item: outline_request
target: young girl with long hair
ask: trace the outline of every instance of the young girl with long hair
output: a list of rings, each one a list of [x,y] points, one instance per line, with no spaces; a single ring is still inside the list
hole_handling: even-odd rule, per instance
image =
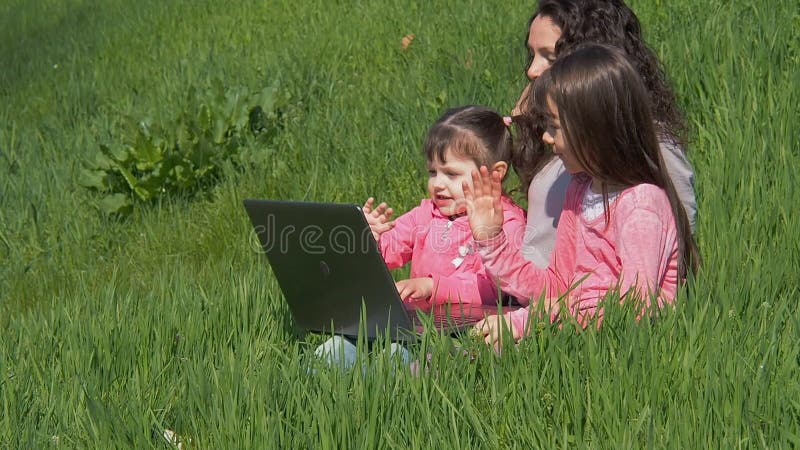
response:
[[[672,303],[682,279],[697,268],[699,257],[687,217],[665,167],[645,85],[622,51],[608,46],[590,44],[558,59],[534,84],[533,100],[547,119],[546,128],[541,137],[572,176],[561,213],[554,250],[547,269],[540,269],[507,243],[507,237],[502,229],[503,215],[500,200],[500,179],[483,168],[474,172],[472,186],[464,185],[470,223],[477,248],[489,273],[498,279],[503,290],[522,299],[531,299],[531,308],[543,300],[554,321],[563,313],[572,314],[584,327],[592,317],[602,318],[599,302],[611,291],[618,290],[623,301],[641,300],[646,308],[655,300],[657,306]],[[477,324],[475,330],[491,345],[499,345],[503,327],[509,327],[513,337],[519,339],[526,335],[530,308],[525,308],[499,316],[492,316]],[[562,304],[568,311],[558,311]]]
[[[528,23],[526,43],[530,55],[525,72],[532,84],[557,59],[579,45],[587,43],[600,43],[620,48],[644,82],[661,154],[666,165],[666,171],[674,185],[693,230],[696,211],[693,169],[685,154],[685,124],[671,88],[655,54],[645,43],[637,17],[622,0],[539,0],[537,8]],[[547,267],[552,249],[555,243],[556,229],[570,176],[561,161],[541,139],[545,124],[544,117],[537,115],[528,95],[531,83],[523,91],[514,113],[514,122],[523,123],[517,140],[518,144],[511,163],[522,181],[521,188],[528,193],[527,226],[522,250],[523,256],[542,268]]]

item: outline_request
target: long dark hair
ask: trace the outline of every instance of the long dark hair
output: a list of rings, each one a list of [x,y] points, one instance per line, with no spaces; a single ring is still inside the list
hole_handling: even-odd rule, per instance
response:
[[[622,0],[540,0],[537,8],[528,23],[528,31],[535,17],[541,16],[548,17],[561,31],[561,36],[556,43],[555,50],[557,57],[563,56],[580,44],[589,43],[607,44],[622,49],[642,79],[649,95],[652,116],[656,122],[659,140],[678,145],[685,150],[685,120],[677,106],[674,93],[655,54],[645,43],[638,18]],[[515,118],[515,122],[525,122],[524,134],[520,135],[512,162],[522,182],[522,188],[526,189],[533,177],[553,157],[549,148],[542,143],[540,138],[544,130],[542,118],[530,113],[526,118]],[[523,109],[530,106],[523,101]]]
[[[600,184],[605,203],[606,221],[609,221],[608,186],[632,186],[644,183],[652,184],[664,189],[669,200],[678,232],[679,246],[679,273],[684,277],[688,270],[695,272],[699,263],[698,250],[693,239],[688,218],[667,172],[659,147],[658,136],[652,115],[647,91],[641,78],[622,51],[613,47],[597,44],[584,44],[555,62],[535,83],[531,97],[540,115],[549,115],[548,100],[556,106],[565,142],[587,174]]]

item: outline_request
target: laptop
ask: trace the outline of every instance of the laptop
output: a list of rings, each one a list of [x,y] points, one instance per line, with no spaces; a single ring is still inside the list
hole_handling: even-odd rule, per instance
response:
[[[283,293],[296,325],[304,330],[322,333],[333,333],[354,337],[363,332],[369,340],[383,335],[397,341],[414,341],[423,330],[426,323],[445,333],[454,333],[473,324],[489,315],[507,311],[510,307],[453,303],[442,305],[430,305],[427,301],[403,303],[360,207],[353,204],[319,203],[292,201],[245,199],[243,202],[260,243]]]

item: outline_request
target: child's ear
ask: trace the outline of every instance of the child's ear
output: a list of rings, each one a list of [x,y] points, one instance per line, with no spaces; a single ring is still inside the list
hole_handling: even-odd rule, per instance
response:
[[[508,170],[508,166],[507,162],[503,161],[500,161],[495,163],[492,167],[492,172],[496,172],[495,171],[499,172],[501,180],[504,179],[505,175],[506,175]]]

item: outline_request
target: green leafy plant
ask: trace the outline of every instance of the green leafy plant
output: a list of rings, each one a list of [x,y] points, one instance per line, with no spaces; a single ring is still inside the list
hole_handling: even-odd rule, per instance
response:
[[[225,167],[242,168],[249,160],[243,149],[248,140],[266,141],[272,139],[279,129],[280,119],[276,101],[277,90],[275,86],[268,87],[255,94],[242,87],[226,87],[216,79],[208,89],[202,90],[191,88],[188,93],[188,106],[178,118],[166,126],[144,120],[136,122],[129,119],[123,142],[103,143],[94,159],[86,162],[79,181],[82,186],[103,194],[97,205],[103,213],[125,215],[132,211],[135,202],[146,203],[163,196],[178,195],[191,195],[212,185],[219,180]]]

